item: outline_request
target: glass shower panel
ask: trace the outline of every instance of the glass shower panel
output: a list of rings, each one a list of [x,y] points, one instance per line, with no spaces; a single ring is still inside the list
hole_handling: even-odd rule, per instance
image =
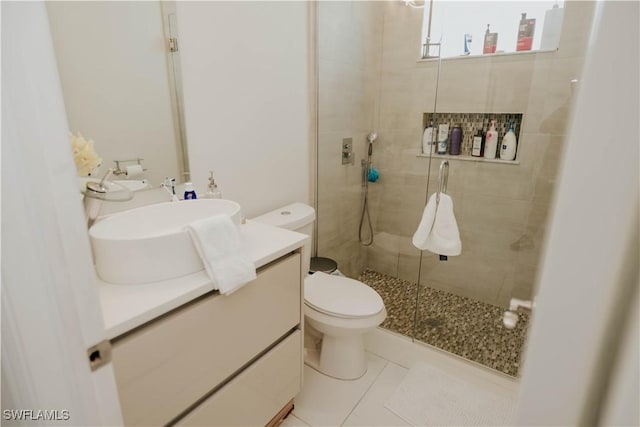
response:
[[[573,94],[582,66],[594,9],[593,2],[561,2],[564,16],[557,50],[514,52],[519,46],[501,46],[510,38],[498,36],[495,54],[478,53],[478,28],[468,29],[475,44],[466,57],[462,49],[468,33],[442,40],[443,47],[460,43],[460,56],[421,60],[423,11],[398,2],[318,2],[318,63],[319,67],[317,181],[317,255],[336,259],[340,271],[373,287],[383,298],[389,316],[381,326],[512,375],[518,375],[529,315],[514,306],[515,329],[505,328],[502,314],[515,302],[532,300],[547,219],[573,101]],[[437,251],[419,251],[411,241],[421,219],[427,198],[436,190],[438,169],[443,160],[450,162],[447,195],[451,198],[461,240],[462,253],[442,259]],[[432,122],[434,126],[447,125],[443,133],[448,149],[442,156],[422,145],[424,130]],[[480,143],[485,139],[491,120],[495,120],[495,157],[473,152],[474,137],[480,129]],[[499,149],[513,126],[515,158],[500,159]],[[500,2],[467,2],[454,7],[477,8],[500,7]],[[373,131],[378,135],[371,145],[367,138]],[[546,20],[535,31],[547,32]],[[491,31],[510,31],[494,24]],[[369,166],[377,172],[367,177]],[[368,211],[362,212],[366,196]],[[527,19],[540,12],[531,10]]]
[[[581,72],[594,6],[593,2],[564,2],[564,23],[558,49],[550,52],[533,52],[441,59],[436,112],[432,114],[425,112],[423,123],[433,120],[437,124],[448,124],[450,129],[446,155],[433,154],[423,160],[430,162],[428,193],[437,191],[438,167],[442,161],[449,161],[448,195],[452,200],[462,248],[461,254],[443,260],[437,252],[423,251],[414,338],[516,377],[521,364],[520,357],[525,341],[529,317],[527,310],[512,308],[519,321],[512,330],[504,326],[503,313],[519,300],[530,301],[535,297],[534,285],[542,251],[546,223],[551,204],[573,101],[574,86]],[[480,129],[484,134],[484,156],[473,156],[473,141]],[[515,159],[508,156],[510,128],[517,141]],[[462,132],[459,155],[451,131],[454,127]],[[422,66],[437,69],[437,61],[427,60]],[[473,2],[468,7],[486,7],[481,3]],[[496,133],[498,139],[492,144],[491,133]]]
[[[381,34],[377,29],[381,28],[383,18],[380,5],[375,2],[318,2],[318,136],[317,159],[317,256],[335,259],[340,273],[356,279],[366,268],[366,248],[358,239],[364,193],[362,161],[367,158],[367,136],[374,130],[378,82],[381,57]],[[368,224],[364,224],[362,236],[365,240],[369,239]],[[377,156],[377,146],[372,158]]]
[[[374,288],[383,298],[388,314],[382,327],[411,336],[414,329],[420,251],[411,244],[411,238],[423,208],[428,176],[425,159],[416,157],[416,151],[421,145],[421,122],[424,111],[434,111],[436,74],[433,70],[416,70],[416,51],[421,22],[420,14],[411,15],[412,25],[407,27],[404,22],[406,8],[400,3],[371,1],[367,2],[318,2],[319,103],[318,108],[318,240],[318,256],[334,258],[343,274],[360,280]],[[377,135],[370,145],[367,137],[374,131]],[[367,174],[369,163],[369,144],[371,149],[370,164],[373,173]],[[350,146],[352,153],[345,156],[345,144]],[[368,212],[363,210],[366,197]],[[406,39],[413,39],[413,43],[405,44]]]

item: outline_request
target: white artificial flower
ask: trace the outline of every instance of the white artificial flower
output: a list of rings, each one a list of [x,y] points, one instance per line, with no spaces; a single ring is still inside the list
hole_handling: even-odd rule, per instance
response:
[[[87,140],[78,132],[77,136],[70,132],[69,134],[75,163],[79,176],[88,176],[101,165],[102,159],[97,154],[94,149],[94,140]]]

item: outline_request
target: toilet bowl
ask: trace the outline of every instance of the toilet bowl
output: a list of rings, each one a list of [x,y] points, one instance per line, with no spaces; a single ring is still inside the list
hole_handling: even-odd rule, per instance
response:
[[[307,364],[321,372],[332,377],[342,379],[356,379],[365,374],[367,365],[365,355],[363,337],[365,333],[381,324],[386,317],[386,311],[382,299],[376,291],[361,282],[345,277],[320,273],[316,273],[306,277],[304,285],[305,299],[304,313],[307,325],[323,335],[319,352],[307,351]]]
[[[339,379],[348,380],[357,379],[366,373],[367,366],[363,338],[366,332],[380,325],[386,317],[386,310],[381,297],[376,291],[362,282],[339,275],[319,272],[306,276],[304,283],[304,301],[305,335],[317,335],[320,339],[319,347],[305,345],[305,363],[323,374]],[[312,235],[315,212],[313,208],[301,203],[294,203],[251,220]],[[310,255],[303,260],[304,271],[309,271]]]

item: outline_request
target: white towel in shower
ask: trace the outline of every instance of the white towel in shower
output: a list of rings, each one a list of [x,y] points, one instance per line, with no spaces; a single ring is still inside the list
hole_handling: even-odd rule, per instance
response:
[[[211,217],[195,221],[185,227],[189,233],[196,249],[201,258],[207,272],[213,283],[213,288],[219,290],[221,294],[228,295],[256,278],[256,269],[248,254],[244,241],[237,227],[227,215],[217,215]]]
[[[437,195],[435,192],[430,198],[425,208],[421,222],[416,232],[413,237],[413,243],[418,249],[427,250],[440,255],[453,256],[460,255],[462,247],[458,228],[453,209],[453,203],[451,197],[444,193],[440,193],[440,200],[438,204],[436,201]]]
[[[412,242],[415,247],[422,250],[426,249],[427,240],[434,224],[436,211],[436,193],[433,193],[429,199],[424,209],[422,217],[418,227],[412,238]]]

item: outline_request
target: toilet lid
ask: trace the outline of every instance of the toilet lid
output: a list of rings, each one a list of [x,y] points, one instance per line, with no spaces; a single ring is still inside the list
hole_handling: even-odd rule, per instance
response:
[[[377,314],[384,308],[384,304],[379,294],[373,289],[359,281],[344,277],[318,272],[305,278],[304,286],[305,302],[311,307],[321,312],[331,315],[348,318],[368,317]]]

